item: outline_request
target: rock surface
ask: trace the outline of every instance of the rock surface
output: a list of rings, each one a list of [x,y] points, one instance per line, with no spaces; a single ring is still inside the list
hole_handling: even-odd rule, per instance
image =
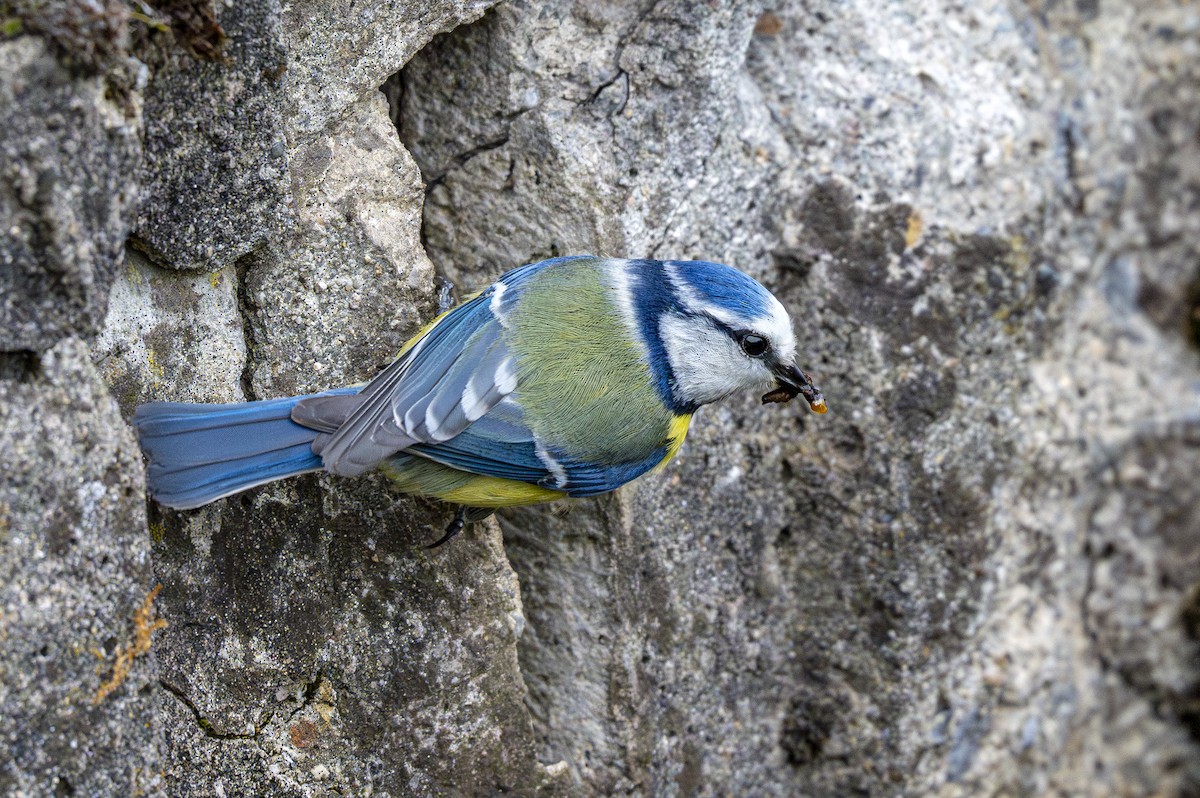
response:
[[[135,656],[124,674],[113,671],[122,652],[132,652],[139,630],[133,618],[155,584],[146,521],[139,449],[91,362],[86,344],[70,338],[16,369],[10,357],[0,388],[0,677],[0,751],[0,794],[18,796],[147,794],[160,788],[164,741],[153,656]]]
[[[201,60],[180,48],[172,48],[147,89],[145,101],[146,151],[139,175],[146,188],[139,209],[134,243],[162,266],[187,269],[220,269],[285,231],[291,223],[282,84],[288,65],[281,40],[278,2],[231,3],[218,18],[227,37],[219,57]]]
[[[1197,788],[1195,558],[1200,531],[1185,509],[1197,406],[1194,242],[1193,115],[1180,115],[1196,86],[1196,17],[1180,10],[976,8],[948,17],[941,10],[848,4],[776,8],[633,3],[601,12],[504,3],[478,23],[436,40],[400,75],[399,129],[429,182],[426,247],[444,272],[477,284],[501,265],[572,250],[728,259],[766,280],[797,313],[803,349],[834,410],[820,419],[744,401],[702,412],[677,465],[589,511],[527,512],[505,519],[509,555],[520,576],[530,624],[520,650],[544,760],[564,758],[587,794],[1189,794]],[[1123,460],[1145,475],[1124,488],[1114,472]]]
[[[48,46],[38,38],[28,36],[0,43],[0,166],[0,214],[4,227],[4,244],[0,251],[0,351],[45,351],[70,334],[94,334],[104,317],[108,289],[118,269],[139,191],[131,176],[141,154],[139,122],[105,94],[109,84],[99,75],[80,77],[58,62]]]
[[[1200,523],[1195,479],[1200,423],[1200,139],[1200,15],[1180,4],[987,4],[940,10],[922,4],[687,2],[454,2],[419,13],[401,2],[260,3],[164,5],[149,28],[120,4],[98,5],[94,20],[65,3],[0,5],[2,183],[0,391],[0,716],[5,718],[0,790],[6,794],[327,795],[1194,795],[1200,792]],[[448,520],[446,509],[389,493],[384,480],[299,477],[183,514],[144,504],[135,445],[120,418],[144,400],[236,401],[318,390],[368,379],[439,305],[439,274],[465,294],[524,261],[582,252],[726,260],[761,278],[793,309],[804,359],[831,403],[826,417],[745,397],[702,411],[677,462],[608,498],[504,514],[439,550],[424,550]],[[149,648],[98,703],[97,692],[142,637]]]

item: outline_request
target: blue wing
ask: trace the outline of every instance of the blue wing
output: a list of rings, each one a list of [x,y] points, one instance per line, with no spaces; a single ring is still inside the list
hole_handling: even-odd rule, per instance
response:
[[[541,444],[534,433],[525,424],[520,406],[511,396],[494,405],[492,410],[452,439],[441,443],[412,445],[406,452],[467,472],[534,484],[562,491],[573,497],[585,497],[609,492],[653,468],[666,456],[667,447],[661,447],[642,460],[615,464],[598,464],[582,462]]]
[[[400,451],[423,445],[440,444],[460,436],[516,388],[515,366],[502,338],[505,315],[519,297],[523,285],[543,269],[572,258],[562,258],[523,266],[508,273],[483,292],[448,313],[398,359],[363,388],[355,397],[306,400],[297,405],[292,416],[295,421],[323,432],[312,446],[330,472],[346,475],[360,474]]]

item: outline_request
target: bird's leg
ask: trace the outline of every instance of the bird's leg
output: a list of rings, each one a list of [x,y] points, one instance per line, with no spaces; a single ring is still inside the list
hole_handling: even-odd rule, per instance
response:
[[[457,511],[454,518],[446,528],[445,533],[439,540],[426,548],[433,549],[439,547],[452,539],[462,532],[466,524],[467,508],[461,505]]]

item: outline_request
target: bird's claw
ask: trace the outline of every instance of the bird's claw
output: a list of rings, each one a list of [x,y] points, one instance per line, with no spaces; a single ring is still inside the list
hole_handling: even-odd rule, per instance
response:
[[[433,549],[438,548],[452,539],[462,532],[465,527],[466,521],[466,511],[464,507],[460,507],[457,512],[454,518],[446,528],[443,536],[434,543],[426,548]]]

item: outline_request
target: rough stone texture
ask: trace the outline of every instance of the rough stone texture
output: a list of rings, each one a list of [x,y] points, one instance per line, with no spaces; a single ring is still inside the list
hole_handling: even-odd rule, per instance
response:
[[[488,795],[503,792],[526,794],[547,777],[534,758],[515,651],[516,637],[524,623],[515,576],[505,560],[495,524],[469,536],[470,545],[431,552],[422,549],[432,531],[422,522],[432,509],[394,500],[378,480],[333,495],[309,478],[274,492],[235,499],[211,511],[161,518],[162,540],[155,546],[156,568],[165,585],[162,612],[176,627],[159,648],[161,682],[177,703],[168,708],[169,765],[165,774],[173,795],[208,795],[212,778],[219,778],[227,794],[421,794]]]
[[[154,585],[138,448],[89,358],[87,347],[77,339],[69,339],[0,376],[0,642],[0,795],[155,795],[159,788],[163,737],[152,657],[138,657],[121,684],[100,701],[94,700],[101,685],[110,679],[116,658],[136,638],[132,617]]]
[[[287,201],[290,191],[283,126],[282,81],[288,65],[280,39],[279,5],[271,0],[227,4],[218,18],[228,38],[217,60],[199,60],[181,48],[173,48],[145,92],[146,156],[139,175],[145,186],[135,232],[135,244],[162,265],[186,269],[221,269],[287,228],[291,220]]]
[[[436,34],[477,18],[497,0],[454,0],[429,4],[418,9],[401,0],[339,0],[335,4],[305,0],[286,5],[284,35],[289,51],[289,123],[295,147],[308,134],[317,134],[340,120],[402,66]]]
[[[249,321],[248,335],[253,349],[246,388],[259,396],[292,395],[364,381],[388,364],[408,336],[433,314],[433,269],[420,246],[420,175],[388,121],[385,98],[376,91],[347,116],[344,125],[301,148],[291,165],[299,221],[292,235],[269,244],[239,265],[245,275],[242,297]]]
[[[494,522],[470,535],[471,546],[425,552],[448,518],[443,509],[393,496],[379,477],[335,485],[311,478],[270,487],[190,514],[152,510],[155,568],[165,587],[159,603],[168,626],[157,645],[168,740],[164,768],[169,795],[250,794],[554,794],[567,780],[564,766],[546,768],[536,759],[515,641],[524,623],[518,589]],[[435,309],[433,270],[420,245],[422,189],[419,171],[400,143],[378,84],[453,16],[447,8],[425,21],[395,18],[405,37],[397,40],[383,20],[355,32],[387,40],[365,73],[359,49],[316,47],[330,32],[298,6],[282,18],[256,7],[219,15],[231,38],[226,62],[214,65],[167,64],[167,81],[155,84],[155,103],[183,116],[153,127],[166,157],[146,166],[167,197],[181,191],[173,176],[204,170],[212,189],[177,203],[147,200],[165,236],[152,264],[134,256],[118,281],[106,327],[94,348],[126,411],[147,398],[227,401],[319,390],[367,379]],[[265,48],[264,31],[282,42],[289,67],[275,84],[247,82]],[[286,184],[254,165],[275,130],[287,138]],[[205,125],[197,121],[228,86],[244,88],[244,108]],[[337,101],[310,95],[328,69],[339,73]],[[242,114],[259,104],[285,110],[242,126]],[[320,124],[294,110],[322,104]],[[187,87],[196,83],[200,102],[191,105]],[[201,265],[212,271],[187,274],[175,269]],[[261,12],[278,27],[250,23]],[[220,147],[205,149],[207,136],[220,137]],[[196,201],[211,203],[211,214],[200,213]]]
[[[753,397],[702,412],[676,466],[588,509],[505,515],[507,550],[520,577],[530,625],[520,653],[544,760],[566,759],[583,795],[1184,794],[1200,789],[1197,746],[1196,525],[1189,502],[1198,398],[1195,340],[1195,154],[1198,18],[1183,9],[977,7],[953,11],[918,6],[625,3],[604,10],[510,3],[434,42],[399,76],[397,121],[430,186],[425,231],[430,257],[457,281],[480,284],[506,264],[568,251],[727,259],[764,278],[796,312],[803,353],[832,403],[829,417],[754,407]]]
[[[461,22],[477,18],[493,0],[438,3],[426,13],[414,14],[407,4],[395,2],[289,3],[284,10],[276,0],[257,0],[218,7],[217,19],[228,38],[218,59],[204,62],[177,48],[146,91],[147,151],[142,177],[147,187],[136,231],[136,242],[162,266],[186,269],[222,269],[261,246],[270,245],[294,232],[296,207],[306,200],[291,194],[307,187],[297,184],[329,148],[329,136],[344,140],[386,78],[398,70],[431,36]]]
[[[121,276],[113,283],[105,325],[91,346],[98,366],[126,417],[149,396],[168,395],[175,401],[222,402],[242,400],[240,365],[246,358],[245,332],[238,311],[238,271],[233,267],[207,273],[180,273],[155,267],[137,251],[129,250]]]
[[[172,4],[170,23],[212,12],[228,38],[222,50],[150,36],[148,84],[116,49],[44,25],[66,70],[31,36],[0,42],[1,88],[21,106],[2,134],[5,216],[18,230],[2,248],[5,313],[29,313],[0,348],[0,598],[0,716],[5,717],[0,793],[209,795],[1197,795],[1200,790],[1200,528],[1195,481],[1200,421],[1200,166],[1200,16],[1181,4],[929,4],[688,2],[561,3],[484,3]],[[610,498],[510,513],[433,552],[423,549],[449,519],[445,508],[392,495],[382,479],[295,478],[190,513],[142,512],[137,463],[110,396],[126,415],[145,399],[231,401],[322,389],[369,378],[435,308],[435,270],[467,292],[526,260],[579,252],[727,260],[764,279],[794,311],[804,359],[831,401],[826,417],[742,397],[700,413],[678,462]],[[157,580],[162,628],[121,687],[96,706],[88,703],[135,629],[130,618]],[[136,246],[118,270],[121,243],[136,221]],[[135,145],[144,108],[147,156]]]
[[[0,186],[0,210],[5,242],[0,251],[0,351],[27,350],[43,352],[71,334],[93,334],[104,317],[108,286],[119,266],[138,190],[129,176],[140,155],[139,120],[105,95],[109,84],[103,76],[77,76],[59,63],[40,39],[25,37],[0,43]]]

